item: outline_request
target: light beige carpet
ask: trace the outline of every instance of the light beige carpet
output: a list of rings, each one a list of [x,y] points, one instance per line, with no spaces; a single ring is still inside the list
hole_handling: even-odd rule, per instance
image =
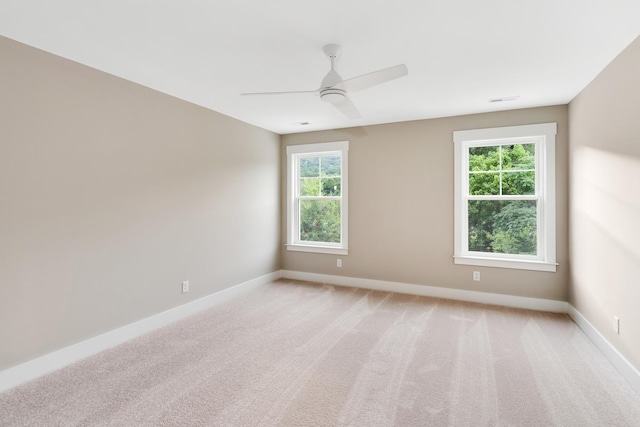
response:
[[[0,426],[275,426],[640,426],[640,399],[567,316],[397,294],[280,280],[253,292],[0,395]]]

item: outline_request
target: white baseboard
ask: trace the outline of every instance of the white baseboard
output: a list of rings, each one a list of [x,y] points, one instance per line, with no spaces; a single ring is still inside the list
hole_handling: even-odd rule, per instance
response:
[[[329,284],[400,293],[481,303],[553,312],[566,313],[568,302],[490,293],[422,285],[367,279],[328,275],[321,274],[282,270],[282,277],[290,279],[309,281]]]
[[[640,395],[640,372],[621,354],[618,351],[577,309],[569,303],[567,312],[572,319],[585,334],[590,339],[609,361],[627,381],[636,392]]]
[[[281,271],[276,271],[234,286],[207,296],[168,310],[119,328],[45,355],[0,372],[0,392],[4,391],[31,380],[64,367],[105,350],[208,308],[228,301],[248,291],[276,280],[281,277]]]

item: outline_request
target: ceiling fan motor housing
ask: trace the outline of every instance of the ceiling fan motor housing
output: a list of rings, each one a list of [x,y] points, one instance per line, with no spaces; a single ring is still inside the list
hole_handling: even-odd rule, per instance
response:
[[[320,91],[320,96],[323,101],[328,102],[333,104],[342,102],[346,97],[346,91],[336,88],[328,88]]]

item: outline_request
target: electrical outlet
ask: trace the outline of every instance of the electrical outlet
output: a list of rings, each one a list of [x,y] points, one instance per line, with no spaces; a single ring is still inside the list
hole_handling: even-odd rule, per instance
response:
[[[187,293],[189,290],[189,281],[183,281],[182,284],[182,293]]]
[[[337,259],[337,267],[340,268],[342,267],[342,261],[341,259]]]
[[[619,319],[617,316],[613,316],[613,329],[616,334],[619,334]]]
[[[480,281],[480,272],[478,271],[474,271],[473,274],[473,280],[476,281]]]

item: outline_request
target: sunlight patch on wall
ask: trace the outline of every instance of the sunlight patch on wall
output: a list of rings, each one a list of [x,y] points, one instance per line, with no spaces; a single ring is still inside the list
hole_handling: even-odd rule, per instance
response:
[[[575,186],[573,192],[575,213],[588,218],[605,231],[617,244],[621,246],[640,263],[640,233],[638,222],[640,218],[640,199],[637,195],[640,187],[640,159],[588,147],[579,147],[575,152],[575,157],[573,163],[575,179],[580,181],[581,185]]]

